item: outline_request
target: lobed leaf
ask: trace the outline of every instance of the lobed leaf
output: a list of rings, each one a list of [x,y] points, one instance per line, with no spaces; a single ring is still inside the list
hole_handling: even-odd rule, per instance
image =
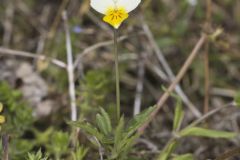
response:
[[[135,116],[134,117],[129,123],[127,130],[127,135],[130,136],[132,134],[141,126],[148,120],[149,116],[155,108],[155,105],[154,107],[150,107],[144,111],[143,111],[139,114]]]

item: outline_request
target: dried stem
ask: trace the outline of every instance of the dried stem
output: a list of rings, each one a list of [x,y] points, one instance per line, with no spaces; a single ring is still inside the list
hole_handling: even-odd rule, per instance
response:
[[[209,93],[210,81],[209,64],[209,44],[210,46],[209,42],[206,42],[204,54],[204,69],[205,79],[204,86],[205,90],[204,107],[204,114],[208,112],[209,108]],[[211,6],[212,2],[211,0],[206,0],[207,5],[206,18],[206,30],[209,30],[211,26],[211,20],[212,4]]]
[[[143,59],[144,58],[143,56],[143,52],[139,57],[138,72],[138,79],[136,88],[136,92],[134,104],[134,108],[133,115],[136,115],[140,113],[141,109],[141,103],[143,88],[143,84],[145,72],[145,63]]]
[[[47,57],[43,55],[37,55],[34,53],[27,52],[23,51],[21,51],[5,48],[0,47],[0,54],[8,55],[19,56],[29,58],[44,60],[50,60],[50,62],[61,68],[66,68],[66,64],[63,62],[57,59]]]
[[[197,125],[205,120],[211,116],[225,108],[229,107],[230,106],[234,106],[236,105],[232,102],[233,103],[229,103],[217,108],[216,108],[205,114],[200,118],[193,122],[189,125],[188,126],[187,128],[193,127]]]
[[[8,152],[9,140],[9,135],[4,134],[2,138],[3,153],[3,160],[8,160],[9,158]]]
[[[77,119],[77,115],[76,98],[75,90],[74,75],[73,59],[72,50],[71,41],[69,29],[67,15],[66,11],[64,11],[62,16],[64,21],[64,25],[66,34],[66,40],[67,58],[67,70],[68,74],[69,88],[69,93],[71,105],[71,119],[72,121],[76,121]]]
[[[190,65],[191,65],[197,54],[201,48],[205,41],[207,36],[204,34],[203,34],[196,45],[191,53],[180,70],[176,77],[176,78],[171,84],[166,91],[159,100],[157,104],[156,103],[156,107],[155,111],[152,112],[149,119],[139,130],[140,135],[142,133],[143,133],[146,128],[147,126],[148,128],[149,123],[153,120],[168,98],[173,90],[174,90],[177,84],[178,84],[185,74]]]
[[[240,149],[238,146],[237,148],[233,148],[233,149],[227,151],[221,155],[216,158],[215,160],[227,160],[234,157],[235,156],[236,156],[240,155]]]

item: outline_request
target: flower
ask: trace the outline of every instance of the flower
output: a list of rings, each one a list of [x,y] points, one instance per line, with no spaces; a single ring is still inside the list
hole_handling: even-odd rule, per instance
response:
[[[0,116],[0,125],[4,123],[5,121],[5,117],[1,115]],[[0,114],[2,112],[3,108],[3,106],[1,102],[0,104]]]
[[[140,4],[141,0],[90,0],[90,4],[93,9],[94,9],[98,12],[105,15],[103,18],[103,20],[111,25],[116,29],[118,29],[121,24],[124,20],[128,18],[128,13],[135,9],[139,4]]]

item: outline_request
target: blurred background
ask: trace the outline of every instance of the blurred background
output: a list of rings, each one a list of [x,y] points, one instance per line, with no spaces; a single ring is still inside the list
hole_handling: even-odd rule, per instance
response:
[[[74,61],[76,94],[79,119],[84,119],[92,123],[101,106],[114,116],[115,106],[115,82],[113,44],[113,35],[112,28],[101,20],[102,16],[90,8],[88,0],[0,0],[0,100],[6,108],[3,113],[7,120],[1,130],[10,135],[10,154],[12,159],[21,160],[25,157],[27,152],[36,151],[40,148],[52,156],[68,159],[69,151],[69,138],[71,133],[66,121],[70,119],[70,102],[68,92],[68,75],[66,69],[66,38],[64,24],[68,24],[72,45]],[[140,111],[156,104],[166,88],[170,85],[203,33],[211,35],[212,39],[205,43],[181,81],[175,93],[181,98],[186,113],[183,125],[187,125],[204,113],[233,101],[234,96],[240,89],[240,56],[239,52],[240,0],[234,0],[206,0],[143,0],[141,4],[129,17],[118,30],[119,41],[118,45],[120,66],[121,100],[121,110],[125,117],[130,118]],[[134,147],[132,154],[141,159],[153,159],[165,145],[171,136],[174,108],[177,100],[171,97]],[[193,153],[197,159],[213,159],[221,153],[230,148],[240,146],[238,137],[232,140],[197,138],[184,138],[179,145],[175,153]],[[210,128],[239,132],[240,122],[240,110],[234,107],[230,107],[215,114],[207,120],[206,126]],[[84,134],[79,135],[82,152],[86,152],[85,159],[96,159],[98,154],[96,148],[92,147]],[[63,10],[67,12],[67,20],[63,22],[62,15]]]

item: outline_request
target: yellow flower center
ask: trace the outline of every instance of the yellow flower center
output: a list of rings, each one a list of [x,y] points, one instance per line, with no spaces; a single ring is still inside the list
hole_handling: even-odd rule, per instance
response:
[[[111,25],[116,29],[120,26],[123,21],[128,18],[128,14],[125,10],[124,8],[114,9],[115,8],[112,8],[108,9],[108,10],[103,19],[103,20]]]

